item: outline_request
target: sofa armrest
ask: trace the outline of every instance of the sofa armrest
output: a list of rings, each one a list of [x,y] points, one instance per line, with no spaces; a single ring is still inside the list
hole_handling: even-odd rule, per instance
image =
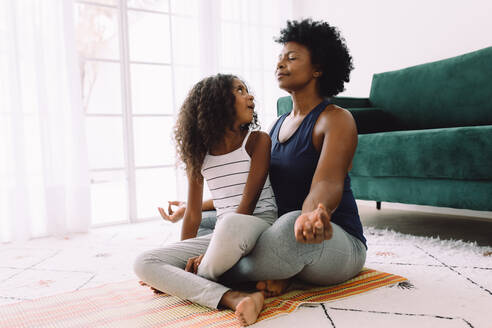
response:
[[[369,99],[370,98],[366,98],[344,97],[332,97],[331,100],[334,104],[346,109],[351,108],[362,108],[371,107],[371,103]]]
[[[364,134],[380,132],[392,131],[401,130],[397,123],[394,117],[390,114],[386,112],[379,108],[373,107],[367,108],[347,108],[351,113],[356,123],[358,134]]]

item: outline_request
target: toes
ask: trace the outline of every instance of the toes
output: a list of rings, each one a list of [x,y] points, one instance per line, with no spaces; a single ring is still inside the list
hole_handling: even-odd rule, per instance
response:
[[[246,326],[248,325],[247,322],[242,313],[237,314],[236,312],[237,317],[239,321],[242,326]]]

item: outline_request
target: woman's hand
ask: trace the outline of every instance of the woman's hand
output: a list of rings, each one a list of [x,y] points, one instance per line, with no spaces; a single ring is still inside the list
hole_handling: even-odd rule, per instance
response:
[[[185,268],[185,271],[197,274],[198,267],[200,264],[202,260],[204,255],[203,254],[196,257],[189,258],[187,264]]]
[[[183,218],[186,208],[186,204],[185,202],[177,201],[168,201],[169,205],[168,206],[168,215],[163,208],[159,207],[158,206],[158,210],[160,214],[164,220],[169,221],[173,223],[177,222]],[[173,212],[172,206],[178,206],[178,207],[175,212],[174,210]]]
[[[294,227],[295,237],[298,242],[310,244],[320,243],[331,238],[333,233],[332,227],[330,221],[332,216],[320,202],[317,209],[311,212],[301,214],[296,220]]]

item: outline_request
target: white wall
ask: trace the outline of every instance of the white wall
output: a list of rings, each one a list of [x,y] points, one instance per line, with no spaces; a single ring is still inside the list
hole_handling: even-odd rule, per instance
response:
[[[351,82],[346,85],[346,91],[340,95],[365,97],[369,95],[371,80],[374,73],[397,69],[455,56],[490,46],[492,46],[492,0],[374,0],[370,1],[358,0],[294,0],[293,11],[296,19],[311,17],[316,20],[322,19],[339,28],[346,41],[354,60],[355,67],[351,75]]]

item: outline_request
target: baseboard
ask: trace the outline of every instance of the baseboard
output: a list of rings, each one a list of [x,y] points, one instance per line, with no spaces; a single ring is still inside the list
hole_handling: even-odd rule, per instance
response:
[[[446,207],[439,207],[419,205],[408,204],[400,203],[382,202],[381,209],[388,208],[402,210],[441,214],[448,215],[463,217],[464,216],[471,217],[482,220],[487,221],[492,221],[492,211],[481,211],[462,209],[458,209]],[[376,208],[376,201],[359,200],[355,200],[359,206],[370,206]]]

